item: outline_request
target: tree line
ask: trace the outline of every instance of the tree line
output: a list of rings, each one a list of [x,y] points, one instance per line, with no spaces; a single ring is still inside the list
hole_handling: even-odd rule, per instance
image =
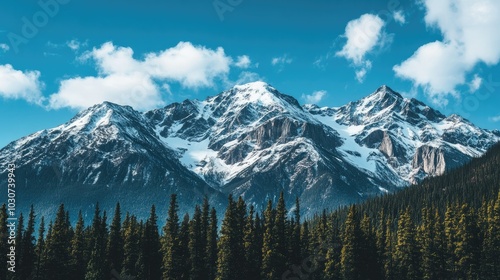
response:
[[[159,218],[153,205],[148,219],[144,221],[129,213],[122,215],[120,204],[116,205],[112,218],[108,221],[107,213],[96,205],[92,223],[86,226],[80,211],[76,224],[72,225],[63,204],[59,206],[54,220],[47,223],[44,217],[37,218],[32,207],[25,224],[23,215],[19,216],[16,238],[16,273],[7,272],[8,235],[6,205],[0,207],[0,279],[15,280],[33,279],[40,280],[171,279],[202,280],[240,280],[317,279],[321,280],[416,279],[500,279],[500,145],[496,145],[485,156],[473,160],[463,167],[393,194],[373,198],[363,203],[319,214],[309,219],[301,219],[300,202],[297,198],[294,206],[287,210],[282,192],[275,205],[270,199],[265,210],[259,213],[241,198],[229,197],[228,205],[220,223],[215,209],[205,200],[201,206],[195,206],[192,217],[186,214],[180,219],[176,194],[172,195],[163,228],[158,225]],[[35,220],[39,220],[38,230],[35,229]]]
[[[374,219],[355,204],[344,211],[324,212],[313,219],[301,222],[299,200],[288,214],[282,194],[275,206],[270,200],[263,213],[256,213],[252,205],[248,206],[243,199],[234,200],[231,196],[219,230],[216,210],[210,207],[207,200],[200,206],[196,206],[192,216],[179,217],[176,195],[172,195],[166,221],[160,233],[155,206],[151,207],[150,216],[145,222],[126,212],[123,222],[120,204],[116,205],[114,215],[108,225],[106,212],[101,212],[97,204],[91,225],[86,226],[80,212],[76,225],[72,226],[63,204],[59,207],[55,220],[47,225],[42,217],[35,237],[35,212],[31,209],[25,226],[23,215],[19,217],[16,240],[17,258],[16,273],[7,272],[4,258],[0,279],[39,279],[56,280],[60,279],[91,280],[116,279],[229,279],[269,279],[497,279],[500,275],[500,192],[495,198],[484,201],[478,209],[465,203],[448,204],[443,214],[435,207],[423,207],[416,222],[410,206],[394,215],[381,210]],[[6,232],[6,205],[0,209],[1,226],[0,230],[4,234],[0,257],[5,258],[7,253]]]

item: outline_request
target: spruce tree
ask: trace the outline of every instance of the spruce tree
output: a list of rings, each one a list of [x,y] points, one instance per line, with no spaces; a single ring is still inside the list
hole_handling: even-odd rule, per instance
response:
[[[208,262],[206,262],[207,258],[208,235],[210,219],[210,207],[209,202],[207,197],[205,195],[202,206],[201,227],[201,234],[202,242],[201,240],[203,251],[204,249],[203,256],[204,256],[203,265],[201,273],[203,279],[208,279],[209,271]]]
[[[136,266],[137,261],[139,257],[140,249],[140,238],[141,236],[140,227],[135,216],[131,216],[127,214],[127,215],[123,224],[124,252],[124,257],[120,274],[122,278],[126,278],[133,277],[137,275]]]
[[[180,266],[179,268],[181,275],[179,279],[184,280],[188,280],[190,277],[190,271],[191,267],[189,247],[189,227],[190,221],[189,214],[186,213],[180,226],[179,231],[179,248],[180,256],[179,254],[180,262]]]
[[[479,265],[478,261],[480,252],[479,231],[474,213],[467,204],[463,204],[460,211],[457,229],[457,241],[455,251],[455,253],[457,260],[456,266],[458,270],[459,279],[477,279],[478,275]]]
[[[243,264],[238,262],[238,255],[243,253],[239,245],[241,241],[237,239],[240,237],[238,228],[238,211],[236,203],[233,200],[232,195],[229,195],[227,208],[222,222],[221,235],[218,246],[218,249],[217,280],[224,280],[241,279],[242,276],[241,271],[241,267]]]
[[[360,274],[361,272],[361,256],[362,252],[360,252],[361,245],[362,239],[362,233],[360,228],[360,224],[358,214],[355,206],[351,206],[344,226],[343,242],[343,246],[341,252],[341,275],[343,279],[348,280],[355,280],[362,279]]]
[[[51,227],[50,224],[46,242],[47,248],[45,266],[45,275],[52,280],[67,280],[70,276],[70,242],[71,244],[70,235],[70,229],[63,204],[61,204],[57,212],[55,221]]]
[[[340,228],[338,218],[335,213],[329,221],[328,228],[328,247],[326,257],[325,267],[324,272],[324,277],[327,279],[331,279],[333,280],[340,279],[340,263],[341,247],[341,243]]]
[[[106,263],[106,243],[107,238],[106,221],[106,215],[104,211],[102,218],[100,212],[99,204],[97,202],[95,209],[91,230],[91,240],[90,259],[87,268],[85,276],[85,280],[99,280],[104,279],[109,277],[110,273],[109,268]]]
[[[192,219],[189,226],[189,245],[188,243],[190,258],[190,279],[195,280],[199,280],[206,279],[206,275],[203,275],[204,271],[205,263],[204,264],[205,256],[205,250],[206,236],[203,236],[202,229],[203,225],[201,208],[197,205]]]
[[[398,279],[402,279],[415,280],[420,279],[419,272],[419,265],[418,248],[416,242],[416,236],[415,227],[411,219],[410,209],[408,207],[399,217],[398,221],[397,242],[394,255],[396,274]]]
[[[110,269],[116,273],[121,272],[122,268],[123,259],[124,251],[124,243],[121,232],[121,208],[118,202],[115,207],[114,215],[110,227],[109,238],[108,238],[106,254],[107,256],[107,262],[109,263]]]
[[[301,227],[300,206],[300,202],[298,197],[296,197],[294,212],[293,228],[291,230],[290,254],[290,263],[297,265],[302,262],[301,241]]]
[[[256,228],[254,218],[254,208],[251,204],[245,227],[244,240],[245,262],[246,263],[245,268],[244,278],[249,280],[254,279],[259,279],[260,275],[260,261],[261,249],[258,245],[257,239]]]
[[[170,203],[167,220],[165,225],[163,229],[162,250],[163,254],[163,264],[162,262],[163,278],[166,279],[181,279],[182,275],[182,269],[183,265],[181,256],[182,254],[180,245],[179,232],[179,223],[178,210],[177,197],[175,193],[171,195]]]
[[[83,217],[81,211],[79,211],[78,218],[75,228],[73,236],[71,242],[71,264],[70,262],[72,279],[81,280],[85,279],[86,267],[86,263],[84,258],[85,242],[84,230],[85,228]]]
[[[27,227],[23,234],[22,239],[22,257],[23,255],[22,262],[18,263],[19,275],[19,279],[31,279],[34,268],[36,256],[35,255],[35,239],[34,235],[35,231],[35,215],[33,206],[32,204],[30,211],[28,219]]]
[[[207,280],[215,280],[217,273],[217,260],[218,252],[217,248],[218,232],[217,216],[215,208],[212,208],[210,212],[209,224],[207,234],[206,258],[207,274]]]
[[[262,267],[261,278],[267,280],[274,280],[277,276],[275,269],[275,258],[274,256],[276,251],[275,232],[275,225],[274,227],[275,219],[275,212],[272,205],[272,201],[270,199],[264,212],[264,230],[262,252]]]
[[[149,217],[144,227],[144,232],[142,240],[142,244],[141,249],[144,266],[144,271],[143,276],[147,279],[161,279],[161,260],[162,260],[160,239],[157,222],[158,218],[156,214],[156,210],[155,205],[152,205]],[[142,262],[138,260],[139,263]]]

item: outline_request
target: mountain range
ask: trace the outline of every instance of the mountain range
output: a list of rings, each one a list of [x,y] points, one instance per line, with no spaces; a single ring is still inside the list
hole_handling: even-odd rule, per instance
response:
[[[332,108],[313,105],[301,106],[297,100],[264,82],[255,82],[237,86],[205,100],[189,100],[146,112],[139,112],[130,107],[105,102],[78,113],[73,119],[57,127],[37,132],[13,142],[0,150],[0,170],[6,170],[9,163],[16,163],[17,193],[20,210],[35,205],[39,213],[51,215],[62,201],[73,214],[81,208],[90,218],[96,201],[105,209],[111,210],[117,201],[140,216],[147,217],[151,204],[155,204],[159,213],[165,213],[170,193],[177,193],[181,211],[191,212],[194,204],[201,202],[205,196],[220,209],[224,209],[228,195],[241,196],[261,211],[269,199],[276,201],[282,190],[289,207],[300,197],[303,215],[311,215],[326,208],[335,208],[417,183],[430,176],[436,176],[460,166],[485,153],[487,149],[500,140],[500,132],[481,129],[458,115],[447,116],[417,100],[405,98],[387,86],[382,86],[369,96],[341,107]],[[2,180],[0,187],[6,187],[6,181]]]

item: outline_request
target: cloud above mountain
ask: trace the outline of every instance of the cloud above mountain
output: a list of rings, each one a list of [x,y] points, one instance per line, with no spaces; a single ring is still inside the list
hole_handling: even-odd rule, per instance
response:
[[[231,67],[248,68],[252,61],[245,55],[238,57],[236,61],[226,54],[223,48],[211,49],[201,46],[196,46],[189,42],[180,42],[174,47],[158,52],[146,53],[142,59],[135,59],[133,48],[117,46],[110,41],[98,47],[86,52],[79,57],[80,61],[94,63],[98,76],[74,77],[60,81],[59,91],[50,96],[49,107],[55,109],[65,107],[82,109],[104,101],[109,101],[121,104],[131,105],[138,110],[145,110],[164,105],[162,96],[165,85],[160,84],[178,83],[185,88],[196,90],[200,88],[214,87],[217,80],[226,81]]]
[[[385,23],[378,15],[369,14],[365,14],[360,17],[349,22],[348,23],[345,29],[345,34],[343,35],[347,40],[342,49],[336,53],[336,56],[343,57],[352,63],[356,71],[356,79],[362,84],[367,73],[372,67],[372,62],[365,57],[379,47],[382,47],[390,43],[392,37],[387,34],[384,29]]]
[[[448,95],[459,97],[457,87],[469,83],[478,84],[477,76],[470,77],[476,66],[482,63],[489,65],[497,65],[500,60],[500,33],[497,28],[500,24],[500,2],[493,0],[464,0],[458,1],[444,0],[423,0],[422,4],[426,11],[425,20],[427,27],[437,29],[441,34],[443,39],[420,46],[413,55],[394,67],[395,74],[399,77],[413,82],[414,86],[423,88],[434,103],[446,105]]]

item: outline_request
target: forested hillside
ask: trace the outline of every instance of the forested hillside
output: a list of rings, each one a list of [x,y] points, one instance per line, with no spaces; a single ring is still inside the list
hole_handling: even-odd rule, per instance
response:
[[[92,224],[86,226],[81,215],[75,225],[70,224],[69,214],[61,204],[56,217],[37,217],[33,211],[26,217],[19,217],[16,240],[16,272],[11,274],[3,264],[0,271],[0,279],[83,279],[87,280],[118,279],[249,279],[426,279],[500,279],[500,145],[496,145],[488,153],[464,166],[440,177],[432,178],[395,194],[374,198],[362,204],[330,212],[325,211],[306,222],[300,218],[300,201],[293,205],[286,205],[282,194],[275,206],[270,200],[265,211],[258,213],[242,199],[234,199],[230,195],[226,213],[219,215],[223,225],[218,227],[218,215],[205,199],[202,206],[197,206],[192,217],[179,215],[176,195],[172,195],[168,213],[157,213],[152,205],[150,217],[145,221],[139,220],[131,213],[122,214],[119,203],[111,218],[97,206]],[[7,215],[5,205],[0,211],[0,231],[3,237],[0,249],[0,262],[5,264],[9,248],[7,243],[8,231],[6,220]]]

